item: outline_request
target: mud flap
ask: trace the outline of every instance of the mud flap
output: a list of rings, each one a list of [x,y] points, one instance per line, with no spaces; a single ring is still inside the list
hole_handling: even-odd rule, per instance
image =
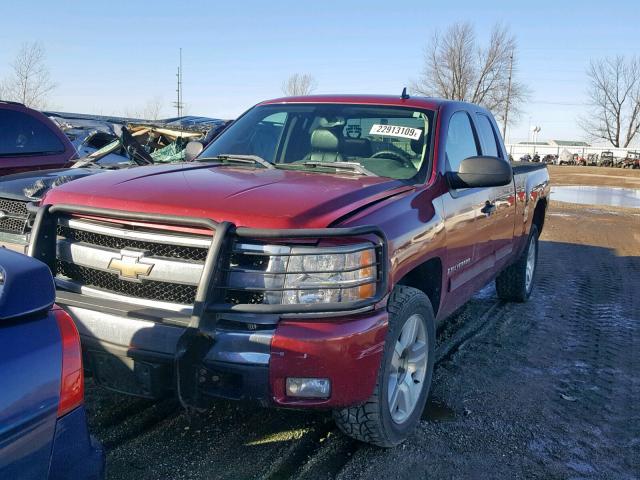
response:
[[[215,341],[212,337],[193,327],[188,327],[178,341],[175,362],[175,367],[178,397],[181,403],[185,408],[201,410],[208,408],[210,400],[200,394],[199,383],[200,385],[200,371],[203,359],[207,353],[212,347]]]

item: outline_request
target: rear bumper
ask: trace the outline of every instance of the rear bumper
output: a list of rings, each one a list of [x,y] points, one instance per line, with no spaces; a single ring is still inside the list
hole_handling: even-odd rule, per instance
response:
[[[104,478],[105,472],[105,458],[104,451],[101,446],[88,432],[85,409],[81,406],[62,417],[57,421],[54,441],[52,451],[48,480],[55,480],[74,479],[81,480],[100,480]]]
[[[246,321],[218,321],[215,333],[215,340],[193,369],[200,395],[210,398],[217,397],[240,400],[254,400],[266,405],[301,408],[331,408],[359,404],[369,399],[375,385],[385,340],[388,316],[384,309],[350,316],[326,318],[278,319],[273,323],[261,324],[258,314]],[[118,312],[107,313],[83,306],[66,304],[60,297],[58,301],[73,317],[80,333],[85,354],[85,366],[92,371],[96,383],[124,393],[153,398],[174,394],[177,387],[175,360],[179,341],[187,326],[174,319],[169,322],[151,321]],[[287,396],[285,390],[286,377],[309,377],[330,378],[332,395],[326,399],[301,399]]]

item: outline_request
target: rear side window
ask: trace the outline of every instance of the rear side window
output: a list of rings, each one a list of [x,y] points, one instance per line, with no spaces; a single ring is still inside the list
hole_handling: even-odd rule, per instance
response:
[[[460,164],[466,158],[478,155],[478,151],[475,138],[469,117],[467,113],[461,111],[453,114],[449,122],[446,146],[446,154],[448,165],[448,171],[454,172],[458,172]]]
[[[482,149],[482,154],[488,156],[500,157],[494,128],[489,118],[483,114],[476,114],[476,122],[478,134]]]
[[[37,119],[25,113],[11,110],[0,110],[0,157],[38,155],[52,155],[64,152],[65,148],[63,144],[55,134],[43,123]]]

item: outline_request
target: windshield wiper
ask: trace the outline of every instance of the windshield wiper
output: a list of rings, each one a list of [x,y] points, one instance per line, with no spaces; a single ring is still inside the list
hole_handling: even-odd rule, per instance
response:
[[[195,158],[195,161],[216,161],[233,163],[256,164],[260,165],[268,169],[272,169],[275,168],[273,164],[262,158],[256,155],[223,154],[210,157]]]
[[[359,163],[355,162],[343,162],[339,161],[333,162],[311,161],[302,162],[301,165],[313,167],[334,168],[338,170],[346,170],[355,172],[363,175],[370,176],[377,176],[376,174],[367,169]]]

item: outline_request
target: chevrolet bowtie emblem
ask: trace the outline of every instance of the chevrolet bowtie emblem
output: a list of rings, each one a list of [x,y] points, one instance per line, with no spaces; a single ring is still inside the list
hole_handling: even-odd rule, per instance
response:
[[[108,266],[108,270],[113,270],[118,272],[119,278],[126,280],[139,280],[139,276],[145,276],[149,275],[153,267],[153,264],[142,263],[141,260],[144,256],[144,252],[141,252],[122,250],[120,257],[116,257],[111,259]]]

